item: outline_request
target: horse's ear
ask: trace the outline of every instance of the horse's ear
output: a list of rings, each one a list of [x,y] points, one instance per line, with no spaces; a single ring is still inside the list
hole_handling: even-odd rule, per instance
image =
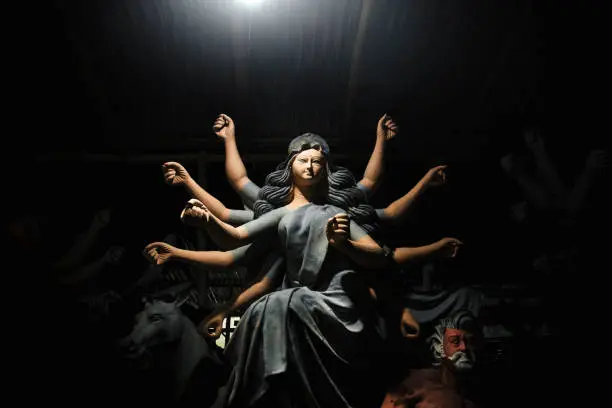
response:
[[[147,296],[143,296],[141,299],[141,302],[145,307],[151,304],[152,302],[151,298]]]

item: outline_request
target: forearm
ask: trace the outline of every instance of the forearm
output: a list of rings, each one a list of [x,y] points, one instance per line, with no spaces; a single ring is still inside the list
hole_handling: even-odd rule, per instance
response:
[[[210,194],[197,184],[194,180],[190,178],[185,184],[185,189],[195,198],[203,203],[210,211],[210,212],[221,220],[226,221],[228,220],[230,212],[220,201]]]
[[[441,248],[439,241],[431,244],[423,246],[417,247],[402,247],[398,248],[394,251],[393,258],[396,263],[401,265],[410,262],[421,261],[429,259],[437,256]]]
[[[184,262],[191,263],[189,262],[197,263],[204,266],[212,268],[225,268],[231,266],[236,262],[232,254],[228,252],[218,251],[194,251],[181,249],[177,249],[173,257],[173,259]]]
[[[241,237],[238,228],[224,222],[217,218],[213,215],[210,222],[205,227],[208,234],[215,243],[218,246],[223,249],[233,249],[243,245]]]
[[[267,278],[263,278],[261,281],[251,286],[239,295],[236,299],[231,305],[228,311],[232,311],[241,308],[266,294],[271,292],[273,288],[271,280]]]
[[[365,170],[363,178],[359,183],[371,190],[375,189],[384,171],[384,158],[386,142],[384,137],[377,137],[376,143]]]
[[[392,222],[398,222],[402,220],[416,201],[427,189],[427,184],[422,178],[409,192],[386,207],[383,211],[386,219]]]
[[[351,240],[347,240],[344,242],[333,246],[336,248],[336,249],[348,257],[354,262],[361,266],[368,268],[381,268],[389,265],[390,261],[385,257],[383,249],[375,243],[363,243]]]
[[[236,192],[240,192],[245,185],[250,181],[247,175],[247,172],[238,150],[236,142],[234,138],[229,138],[225,140],[225,166],[226,176],[232,187]]]

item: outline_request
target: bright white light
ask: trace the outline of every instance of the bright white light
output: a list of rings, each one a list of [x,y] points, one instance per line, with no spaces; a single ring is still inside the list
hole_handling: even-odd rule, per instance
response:
[[[262,0],[236,0],[240,3],[244,4],[248,6],[255,6],[260,4],[264,1]]]

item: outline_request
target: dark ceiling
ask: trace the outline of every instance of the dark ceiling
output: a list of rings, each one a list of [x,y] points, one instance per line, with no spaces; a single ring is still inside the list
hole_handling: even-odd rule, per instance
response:
[[[56,17],[47,37],[54,60],[47,74],[49,82],[42,98],[53,114],[48,125],[61,131],[38,145],[44,151],[117,152],[222,151],[210,129],[217,113],[226,112],[236,120],[240,147],[250,152],[283,151],[288,139],[303,131],[317,131],[347,152],[368,153],[373,143],[376,122],[383,112],[392,114],[403,130],[393,150],[409,154],[436,154],[459,159],[473,157],[502,129],[516,129],[540,121],[545,105],[541,83],[545,70],[547,43],[545,14],[530,2],[489,1],[327,0],[264,0],[255,6],[236,0],[114,0],[56,1],[51,15]]]

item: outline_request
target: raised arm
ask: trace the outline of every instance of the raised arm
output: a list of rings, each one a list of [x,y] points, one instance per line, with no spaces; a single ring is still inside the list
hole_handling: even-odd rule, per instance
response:
[[[253,219],[253,215],[251,211],[229,209],[223,205],[220,201],[205,190],[193,179],[185,168],[180,163],[174,162],[167,162],[162,165],[162,169],[166,183],[172,186],[183,186],[188,193],[193,197],[204,204],[219,220],[236,225],[240,225]]]
[[[608,154],[605,150],[592,150],[588,157],[583,171],[570,191],[565,204],[566,206],[566,211],[570,214],[576,214],[583,208],[589,191],[593,185],[597,177],[605,168],[609,166],[608,161],[609,161]]]
[[[214,121],[213,129],[216,135],[224,140],[225,150],[225,166],[226,176],[233,189],[239,194],[246,205],[251,209],[256,199],[260,188],[252,182],[248,177],[247,172],[238,150],[235,135],[235,125],[232,119],[228,115],[222,114]]]
[[[545,147],[543,140],[536,131],[531,130],[524,133],[524,140],[527,147],[531,152],[535,160],[537,173],[539,180],[547,189],[554,199],[551,200],[550,204],[563,203],[567,194],[567,190],[556,168]]]
[[[410,209],[417,200],[428,188],[446,184],[446,175],[445,170],[448,166],[444,165],[440,165],[430,169],[416,185],[406,194],[392,203],[384,209],[377,210],[377,214],[381,220],[392,224],[396,224],[402,221],[408,213]]]
[[[226,268],[236,264],[246,264],[256,257],[261,255],[262,251],[269,247],[268,242],[258,242],[253,244],[245,245],[230,251],[196,251],[181,249],[173,246],[164,242],[153,242],[145,247],[144,252],[145,256],[155,265],[161,265],[171,260],[189,263],[197,263],[209,268]]]
[[[353,222],[349,222],[347,214],[339,214],[329,219],[326,230],[329,243],[356,263],[362,266],[370,268],[381,268],[389,266],[393,263],[400,264],[427,259],[434,257],[455,257],[462,242],[454,238],[444,238],[434,243],[418,247],[406,247],[398,248],[393,251],[387,248],[383,249],[362,229]]]
[[[375,190],[379,183],[384,170],[384,159],[386,142],[395,136],[398,131],[397,125],[393,121],[386,113],[378,121],[375,147],[371,155],[362,179],[359,183],[367,192],[371,192]]]

